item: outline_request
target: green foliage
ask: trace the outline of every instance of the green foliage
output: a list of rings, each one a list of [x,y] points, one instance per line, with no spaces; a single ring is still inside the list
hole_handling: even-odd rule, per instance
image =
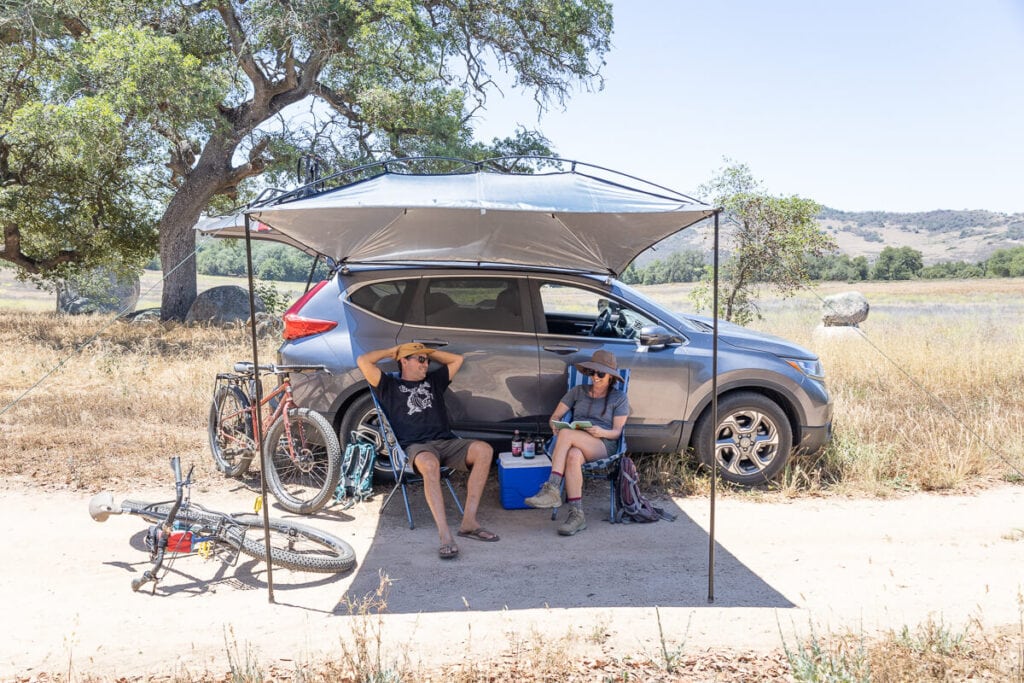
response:
[[[312,257],[290,246],[265,242],[254,242],[252,246],[254,275],[259,278],[265,280],[305,282],[309,277],[313,261]],[[247,275],[247,267],[244,241],[239,239],[210,239],[202,244],[197,254],[197,272],[207,275],[241,277]],[[319,265],[314,277],[319,280],[326,277],[326,266]]]
[[[845,281],[850,282],[867,280],[870,272],[870,266],[865,256],[859,256],[852,258],[845,254],[839,253],[837,254],[827,254],[808,258],[808,275],[812,280],[833,281]]]
[[[945,262],[923,267],[918,274],[918,277],[925,279],[958,279],[983,277],[985,273],[982,266],[961,261],[955,262]]]
[[[263,303],[266,311],[269,315],[276,316],[282,314],[287,308],[289,302],[285,294],[280,291],[273,283],[264,281],[254,281],[254,291]]]
[[[874,264],[871,273],[871,280],[907,280],[917,277],[923,268],[922,253],[910,247],[885,247]]]
[[[1024,247],[1016,247],[1010,249],[998,250],[987,260],[986,265],[987,274],[992,277],[1019,277],[1024,276]]]
[[[485,4],[470,0],[359,2],[320,0],[293,3],[228,1],[216,4],[157,0],[56,0],[47,4],[14,0],[0,17],[0,76],[5,92],[0,112],[0,227],[19,238],[1,257],[44,279],[76,264],[86,267],[100,261],[143,263],[152,258],[156,228],[168,277],[161,307],[164,318],[183,318],[195,294],[195,271],[186,265],[194,244],[193,225],[203,212],[253,197],[267,186],[291,183],[297,158],[305,153],[321,159],[325,168],[342,168],[376,159],[422,154],[489,156],[507,149],[550,153],[541,134],[522,130],[489,146],[472,141],[473,116],[496,90],[492,64],[510,72],[516,87],[532,91],[540,113],[553,103],[561,106],[575,88],[596,86],[611,42],[612,12],[609,0],[514,0]],[[263,266],[267,276],[286,275],[286,259],[274,259]]]
[[[720,315],[727,320],[743,324],[751,322],[758,314],[756,306],[757,286],[762,283],[772,287],[785,297],[810,282],[809,259],[831,252],[835,247],[834,241],[819,228],[814,218],[821,209],[815,201],[794,196],[778,197],[766,194],[745,164],[734,164],[721,170],[719,174],[701,189],[700,193],[724,209],[723,223],[728,255],[720,267]],[[706,274],[701,285],[693,290],[692,298],[698,309],[710,307],[710,274]]]
[[[627,284],[638,284],[649,285],[682,282],[697,282],[704,274],[706,266],[704,252],[697,250],[685,250],[672,253],[664,259],[658,259],[645,266],[639,266],[632,264],[623,272],[620,279]]]
[[[99,44],[99,36],[89,36],[80,22],[90,15],[88,9],[73,2],[13,3],[0,19],[0,37],[5,45],[0,54],[0,76],[6,95],[0,99],[0,223],[9,244],[0,257],[19,267],[19,274],[40,284],[53,283],[100,265],[124,273],[133,271],[152,255],[156,244],[155,209],[146,193],[153,187],[143,169],[154,161],[148,149],[125,119],[114,92],[93,87],[78,50]]]

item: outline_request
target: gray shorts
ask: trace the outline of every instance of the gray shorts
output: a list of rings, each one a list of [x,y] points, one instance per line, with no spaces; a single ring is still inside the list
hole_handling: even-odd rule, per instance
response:
[[[618,452],[619,446],[619,439],[606,439],[602,438],[598,439],[604,444],[607,453],[606,457],[610,457],[614,455]]]
[[[415,462],[416,455],[425,451],[433,453],[438,459],[442,466],[455,470],[468,471],[468,467],[466,462],[469,449],[474,441],[467,439],[456,438],[435,440],[427,442],[411,444],[404,449],[411,463]]]

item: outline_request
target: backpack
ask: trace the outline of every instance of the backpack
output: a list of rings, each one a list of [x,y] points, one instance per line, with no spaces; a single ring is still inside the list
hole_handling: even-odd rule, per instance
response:
[[[340,479],[334,495],[334,502],[343,504],[343,509],[350,508],[356,503],[367,499],[372,496],[372,480],[376,456],[376,444],[361,438],[359,434],[352,432],[352,440],[346,445],[342,458]]]
[[[663,519],[673,521],[677,517],[655,506],[641,493],[638,485],[639,477],[634,463],[629,456],[622,456],[619,461],[616,485],[617,508],[615,522],[629,523],[634,522],[642,523],[653,522]]]

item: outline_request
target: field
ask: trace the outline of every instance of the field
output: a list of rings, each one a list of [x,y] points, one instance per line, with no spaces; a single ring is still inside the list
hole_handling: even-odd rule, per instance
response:
[[[1000,482],[1021,482],[1024,457],[1024,280],[978,280],[966,282],[832,283],[785,300],[765,296],[757,328],[799,342],[821,355],[835,403],[835,442],[817,459],[801,459],[770,487],[753,492],[720,486],[720,496],[766,503],[830,496],[865,499],[899,497],[915,491],[973,492]],[[85,492],[101,488],[124,489],[142,480],[164,481],[169,455],[179,454],[198,465],[199,479],[217,480],[206,443],[206,418],[214,374],[251,353],[246,329],[117,322],[108,317],[70,317],[53,314],[53,294],[37,294],[0,277],[0,341],[5,349],[4,373],[0,383],[0,473],[10,485]],[[387,680],[711,680],[751,680],[751,671],[759,671],[759,680],[961,680],[987,674],[1001,680],[1023,680],[1024,644],[1019,634],[968,632],[940,621],[912,624],[880,640],[852,632],[788,644],[791,650],[744,660],[729,660],[713,652],[694,656],[664,640],[660,657],[603,660],[604,669],[564,669],[556,652],[565,642],[520,645],[515,659],[436,671],[413,671]],[[386,680],[373,662],[375,620],[363,614],[352,646],[365,652],[308,667],[301,680]],[[872,312],[859,330],[832,336],[817,331],[822,296],[852,289],[864,293]],[[678,455],[640,460],[646,485],[682,494],[707,492],[709,478]],[[244,668],[249,661],[236,642],[224,643],[232,672],[210,680],[253,681],[279,677],[299,679],[296,674]],[[648,287],[645,293],[674,309],[689,310],[686,286]],[[278,340],[264,339],[260,353],[271,358]],[[138,307],[154,306],[159,300],[151,291]],[[44,675],[37,680],[68,680],[71,674]],[[200,289],[229,280],[203,280]],[[198,680],[169,674],[160,680]]]
[[[972,280],[857,283],[872,309],[859,330],[832,336],[819,331],[821,298],[853,287],[834,282],[785,300],[765,296],[756,328],[796,341],[820,354],[835,403],[835,440],[820,458],[799,460],[774,487],[789,494],[835,491],[884,496],[907,490],[960,490],[998,480],[1020,480],[1024,459],[1024,333],[1024,282],[1017,280]],[[38,478],[41,483],[81,487],[96,481],[152,475],[173,452],[201,456],[206,448],[206,413],[214,374],[251,353],[245,329],[116,322],[107,317],[70,317],[42,311],[53,308],[53,296],[10,283],[10,277],[0,281],[0,336],[7,360],[0,388],[0,416],[6,437],[0,445],[0,473]],[[691,470],[680,457],[662,457],[645,469],[648,482],[676,488],[704,488],[707,479]],[[688,285],[664,285],[645,288],[646,294],[675,310],[689,310]],[[141,308],[154,304],[156,273],[145,274]],[[265,338],[261,354],[271,359],[278,341]],[[288,282],[278,286],[292,299],[302,287]],[[236,280],[204,278],[199,289]]]

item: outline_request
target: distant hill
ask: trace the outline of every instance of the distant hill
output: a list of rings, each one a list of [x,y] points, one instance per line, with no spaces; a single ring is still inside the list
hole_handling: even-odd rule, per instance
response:
[[[908,246],[921,252],[926,265],[949,261],[977,262],[987,259],[995,250],[1024,245],[1024,213],[1008,214],[978,210],[939,210],[926,212],[904,213],[874,211],[866,212],[847,212],[825,207],[818,216],[819,225],[833,236],[842,252],[852,257],[863,255],[873,261],[885,246],[898,247]],[[637,265],[642,266],[676,251],[711,248],[711,226],[702,226],[696,229],[684,231],[665,240],[638,257]]]

